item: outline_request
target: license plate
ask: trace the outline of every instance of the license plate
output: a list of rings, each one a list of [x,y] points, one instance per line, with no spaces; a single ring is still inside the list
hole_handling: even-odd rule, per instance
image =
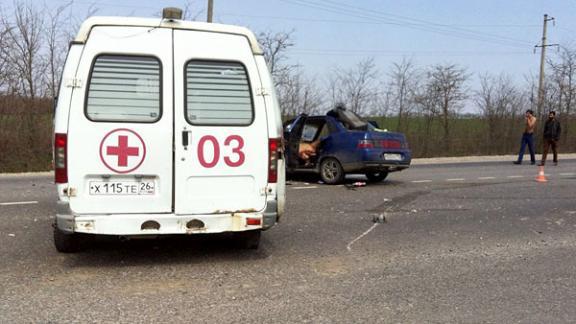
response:
[[[89,181],[90,195],[151,195],[155,194],[155,185],[154,181]]]
[[[384,155],[384,159],[386,160],[397,161],[402,161],[403,159],[401,154],[385,153]]]

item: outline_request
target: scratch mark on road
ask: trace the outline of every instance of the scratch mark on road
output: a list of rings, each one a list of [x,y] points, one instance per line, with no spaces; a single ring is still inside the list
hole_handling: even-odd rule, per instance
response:
[[[0,206],[20,205],[21,205],[37,204],[39,202],[37,201],[22,201],[20,202],[8,202],[0,203]]]
[[[350,251],[352,250],[351,247],[353,244],[365,236],[369,233],[375,228],[379,225],[379,223],[375,223],[366,231],[350,242],[347,246],[347,250]]]
[[[317,186],[308,186],[304,187],[293,187],[291,188],[295,190],[308,189],[314,189],[319,187]]]

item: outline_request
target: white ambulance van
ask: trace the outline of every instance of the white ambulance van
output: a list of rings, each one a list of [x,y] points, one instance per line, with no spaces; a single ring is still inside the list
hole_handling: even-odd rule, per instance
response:
[[[285,195],[285,169],[282,146],[282,121],[271,78],[261,50],[253,33],[242,27],[179,20],[182,11],[165,8],[163,18],[93,17],[84,22],[67,55],[55,113],[54,150],[55,178],[58,196],[54,238],[56,249],[61,252],[73,252],[80,249],[83,238],[93,235],[114,235],[128,238],[176,234],[236,232],[248,248],[258,248],[261,231],[272,227],[283,214]]]

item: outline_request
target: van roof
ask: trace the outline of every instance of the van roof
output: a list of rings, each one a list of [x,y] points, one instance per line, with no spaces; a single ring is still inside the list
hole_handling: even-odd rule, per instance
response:
[[[123,17],[91,17],[84,21],[74,41],[76,43],[85,43],[93,27],[98,26],[127,26],[140,27],[163,28],[181,29],[230,34],[241,35],[246,37],[250,44],[253,54],[260,55],[263,53],[254,34],[251,31],[244,27],[229,25],[180,20],[171,20],[159,18],[145,18]]]

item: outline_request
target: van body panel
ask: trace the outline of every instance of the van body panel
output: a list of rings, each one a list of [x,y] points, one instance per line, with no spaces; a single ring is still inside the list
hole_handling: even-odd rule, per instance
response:
[[[70,197],[70,208],[75,213],[167,213],[172,211],[172,133],[173,111],[172,78],[172,52],[171,29],[153,29],[141,27],[117,27],[99,26],[93,28],[89,38],[85,45],[75,78],[81,82],[81,88],[75,88],[72,97],[68,130],[68,169],[69,187],[74,189],[74,196]],[[96,59],[102,55],[117,55],[121,57],[149,57],[160,62],[160,101],[161,112],[156,122],[147,122],[90,120],[86,112],[91,77],[95,78],[96,73],[93,69]],[[101,194],[95,194],[95,186],[105,186],[107,182],[111,185],[124,185],[137,186],[142,183],[154,185],[154,194]],[[108,71],[104,71],[111,75],[109,88],[120,88],[122,83],[133,82],[146,90],[146,80],[138,74],[115,75]],[[116,109],[123,109],[120,99]]]
[[[175,137],[175,214],[221,213],[242,210],[259,211],[265,209],[266,197],[268,150],[268,134],[264,99],[255,92],[262,87],[253,54],[246,37],[229,34],[221,34],[216,37],[211,32],[192,32],[185,30],[174,30],[175,116],[175,131],[184,135]],[[193,120],[192,109],[209,101],[209,107],[216,109],[230,109],[222,112],[232,118],[238,104],[232,103],[240,95],[252,105],[251,120],[243,119],[229,125],[229,121],[218,122],[219,115],[209,120]],[[247,76],[236,82],[234,77],[227,78],[229,74],[243,75]],[[188,136],[188,145],[182,142]],[[242,88],[239,84],[243,86],[244,92],[235,90]]]

